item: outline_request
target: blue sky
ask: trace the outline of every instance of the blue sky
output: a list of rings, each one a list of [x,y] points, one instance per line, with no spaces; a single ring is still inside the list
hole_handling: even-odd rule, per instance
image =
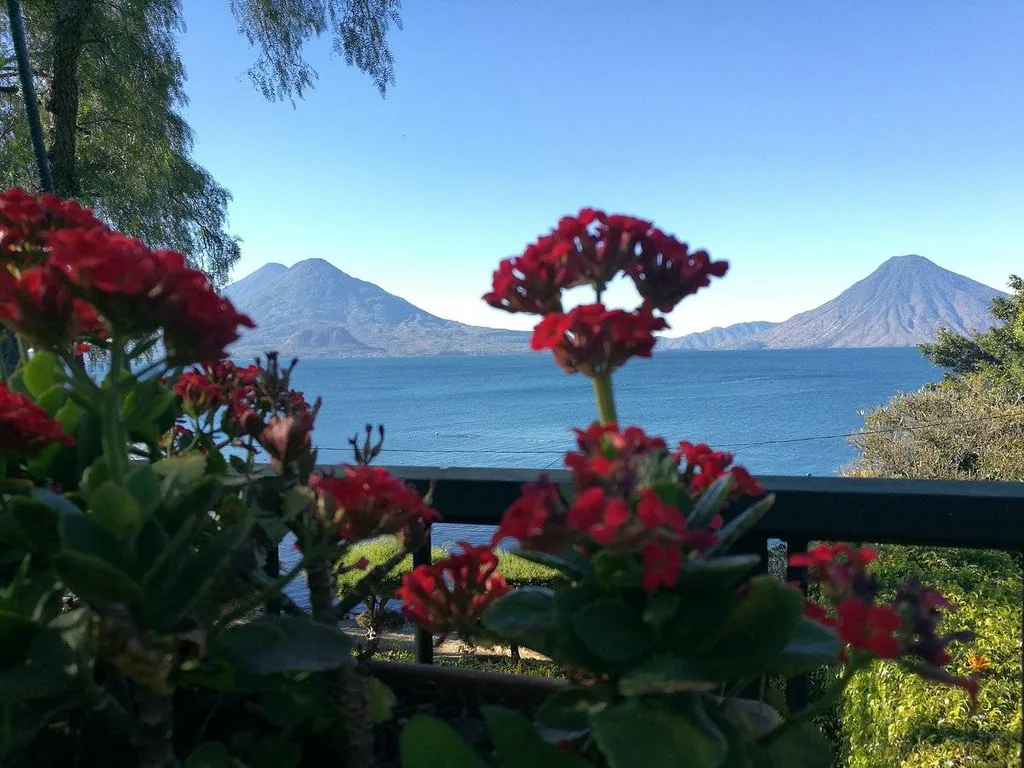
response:
[[[320,76],[316,89],[296,105],[265,102],[244,74],[255,55],[236,31],[225,0],[186,0],[182,52],[188,74],[186,115],[197,135],[196,156],[234,195],[229,226],[244,240],[238,278],[273,260],[287,264],[317,255],[438,315],[483,325],[527,328],[531,320],[493,310],[480,301],[495,266],[568,213],[589,205],[650,218],[665,230],[732,263],[730,275],[671,315],[672,335],[745,320],[780,320],[827,300],[893,255],[914,253],[999,288],[1011,272],[1024,272],[1024,4],[1020,0],[824,3],[611,1],[405,2],[405,28],[391,36],[398,83],[382,100],[368,78],[332,55],[326,39],[308,49]]]

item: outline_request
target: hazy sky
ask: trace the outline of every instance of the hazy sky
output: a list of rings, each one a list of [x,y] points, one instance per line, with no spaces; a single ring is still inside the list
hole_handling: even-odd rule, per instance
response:
[[[479,301],[498,262],[583,205],[639,215],[733,265],[729,276],[673,313],[671,335],[749,319],[781,320],[830,298],[891,256],[914,252],[997,288],[1024,263],[1024,2],[908,0],[852,3],[511,0],[406,0],[403,30],[391,36],[398,83],[382,100],[369,79],[331,54],[326,40],[308,51],[321,76],[316,89],[296,105],[266,102],[244,75],[255,55],[236,31],[225,0],[185,0],[187,30],[182,45],[191,102],[185,113],[197,134],[196,156],[233,194],[230,228],[244,240],[238,278],[271,261],[289,264],[315,255],[439,315],[482,325],[524,327],[531,321],[491,309]]]

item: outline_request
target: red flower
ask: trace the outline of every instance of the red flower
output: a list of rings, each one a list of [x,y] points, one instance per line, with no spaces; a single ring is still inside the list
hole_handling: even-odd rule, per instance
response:
[[[707,530],[689,530],[686,518],[678,508],[662,500],[653,489],[645,488],[640,491],[640,499],[637,505],[637,520],[651,533],[660,535],[662,539],[669,538],[680,546],[689,550],[703,552],[718,542],[717,536]]]
[[[553,313],[545,316],[535,328],[531,343],[533,350],[551,349],[558,364],[569,373],[583,372],[590,376],[600,376],[608,374],[620,367],[632,356],[650,357],[655,341],[654,332],[669,327],[664,319],[655,317],[644,307],[634,313],[621,310],[607,310],[601,303],[576,307],[567,313]]]
[[[240,337],[240,328],[254,328],[255,324],[249,317],[237,312],[230,301],[218,295],[204,274],[187,268],[168,281],[168,295],[158,309],[169,362],[178,365],[194,362],[209,362],[219,360],[227,356],[226,348]]]
[[[305,411],[296,414],[273,416],[256,439],[271,457],[273,466],[277,469],[309,457],[312,451],[311,434],[314,424],[313,416]]]
[[[710,285],[710,277],[723,277],[728,269],[728,263],[724,261],[712,262],[706,251],[689,252],[688,244],[682,243],[658,230],[653,230],[641,241],[639,258],[632,262],[625,271],[633,280],[639,293],[649,305],[664,312],[670,312],[684,298]]]
[[[524,485],[520,497],[507,508],[492,539],[492,547],[507,538],[516,539],[522,547],[532,550],[554,552],[559,550],[566,544],[565,527],[565,513],[557,487],[544,477],[537,482]]]
[[[513,313],[522,312],[541,314],[561,311],[561,292],[571,282],[574,272],[555,251],[546,250],[537,245],[529,247],[522,256],[502,261],[493,276],[492,291],[484,295],[483,299],[490,305]]]
[[[542,314],[560,311],[562,289],[589,283],[599,292],[621,271],[632,277],[640,293],[652,308],[671,310],[684,297],[709,284],[710,276],[723,276],[727,267],[726,262],[712,262],[704,250],[689,254],[687,246],[654,227],[651,222],[627,215],[612,215],[587,207],[576,215],[563,217],[555,229],[529,246],[520,258],[504,260],[495,274],[493,290],[484,297],[488,303],[511,312],[524,311]]]
[[[566,453],[565,464],[572,471],[574,487],[580,490],[601,484],[611,494],[626,496],[630,495],[636,482],[636,468],[640,460],[653,453],[665,452],[666,446],[661,438],[647,436],[641,428],[631,426],[621,431],[616,424],[601,425],[593,424],[586,430],[575,429],[579,451]]]
[[[453,633],[466,633],[478,623],[485,610],[497,599],[511,591],[503,577],[497,573],[498,557],[486,546],[476,547],[461,541],[463,552],[451,555],[432,565],[422,565],[405,575],[397,595],[403,602],[402,612],[405,618],[436,635],[444,636]]]
[[[842,600],[837,607],[839,636],[843,642],[856,648],[867,650],[877,657],[889,659],[895,658],[901,653],[901,643],[894,634],[901,624],[900,616],[889,606],[880,605],[870,606],[858,599],[853,597]]]
[[[26,268],[17,275],[0,265],[0,321],[40,346],[49,347],[65,347],[88,335],[102,334],[101,324],[93,308],[84,300],[75,296],[58,272],[47,265]]]
[[[50,194],[32,195],[16,187],[0,192],[0,262],[10,261],[20,268],[31,266],[46,258],[45,248],[47,239],[52,232],[66,228],[106,228],[90,212],[74,201],[61,199]]]
[[[678,459],[685,462],[684,473],[694,494],[699,495],[727,472],[731,474],[733,479],[732,497],[762,495],[763,489],[744,467],[731,467],[733,455],[728,453],[715,451],[705,444],[693,444],[686,441],[681,441],[674,456]]]
[[[617,540],[623,527],[632,517],[628,504],[621,498],[608,498],[603,489],[594,486],[580,494],[573,503],[568,512],[567,523],[569,527],[588,536],[591,540],[601,546],[609,546]]]
[[[330,512],[332,521],[336,524],[339,537],[349,543],[381,535],[396,534],[416,523],[429,523],[440,519],[440,515],[425,503],[415,490],[389,473],[385,468],[363,465],[351,466],[345,465],[341,476],[311,474],[308,484],[329,499],[332,506]]]
[[[62,425],[49,417],[45,411],[23,395],[10,391],[5,384],[0,384],[0,457],[24,456],[36,452],[51,443],[58,442],[69,446],[74,443],[71,437],[64,433]]]
[[[660,587],[670,588],[675,586],[682,564],[682,553],[679,547],[669,543],[650,542],[641,551],[643,570],[641,585],[644,590],[650,592],[656,591]]]
[[[241,368],[228,360],[223,360],[181,374],[174,383],[173,390],[181,398],[184,410],[194,416],[217,411],[225,407],[241,409],[246,408],[253,398],[255,391],[255,383],[259,373],[259,367],[252,365]]]

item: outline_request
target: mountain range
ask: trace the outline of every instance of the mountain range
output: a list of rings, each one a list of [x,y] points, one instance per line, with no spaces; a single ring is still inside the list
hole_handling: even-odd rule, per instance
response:
[[[938,329],[945,328],[962,334],[991,327],[994,321],[990,313],[990,300],[1005,293],[938,266],[923,256],[909,255],[890,258],[869,275],[823,305],[779,323],[743,323],[660,341],[662,349],[761,349],[911,346],[932,341]]]
[[[250,315],[258,327],[247,332],[231,350],[234,357],[251,357],[269,350],[276,350],[286,357],[318,358],[417,356],[465,354],[496,354],[522,352],[528,349],[529,333],[478,327],[438,317],[421,309],[373,284],[354,278],[323,259],[312,258],[297,263],[289,268],[277,263],[268,264],[246,277],[228,286],[224,293],[240,311]]]
[[[529,350],[529,333],[478,327],[438,317],[374,285],[351,276],[323,259],[311,258],[289,267],[273,262],[225,288],[225,294],[239,310],[250,315],[258,327],[244,334],[231,351],[235,357],[251,357],[273,348],[285,356],[313,358],[372,357],[519,353]],[[939,327],[963,333],[990,327],[989,301],[1003,293],[945,269],[920,256],[902,256],[890,259],[868,276],[827,303],[782,322],[748,322],[659,341],[659,348],[696,350],[819,347],[908,346],[932,340]]]

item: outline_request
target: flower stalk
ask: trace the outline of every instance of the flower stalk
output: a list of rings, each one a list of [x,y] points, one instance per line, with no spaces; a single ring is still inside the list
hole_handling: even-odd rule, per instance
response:
[[[599,420],[602,425],[618,423],[612,387],[611,374],[606,374],[596,376],[592,379]]]

